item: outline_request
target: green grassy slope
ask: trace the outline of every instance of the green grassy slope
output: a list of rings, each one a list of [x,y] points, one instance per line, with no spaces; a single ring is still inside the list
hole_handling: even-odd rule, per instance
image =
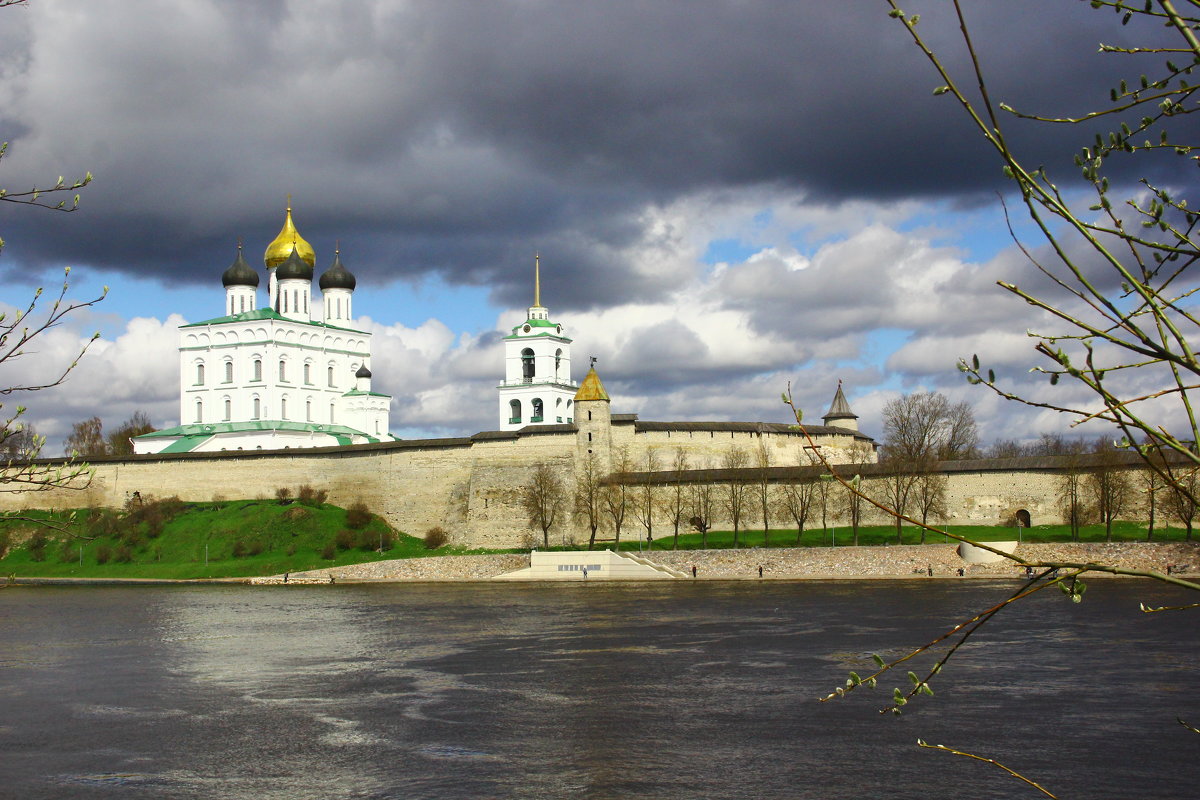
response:
[[[47,520],[54,528],[24,520],[0,518],[0,575],[52,577],[123,578],[206,578],[262,575],[429,554],[420,539],[392,531],[381,518],[372,515],[359,528],[348,522],[348,510],[327,504],[312,506],[263,500],[206,503],[152,502],[127,514],[95,509],[72,512],[28,512],[20,516]]]

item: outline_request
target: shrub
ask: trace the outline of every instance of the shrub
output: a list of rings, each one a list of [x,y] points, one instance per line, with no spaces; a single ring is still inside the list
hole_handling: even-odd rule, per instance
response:
[[[73,547],[70,540],[65,540],[60,543],[57,558],[60,563],[70,563],[75,561],[78,557],[78,550]]]
[[[264,543],[260,540],[254,539],[247,545],[246,550],[247,554],[251,556],[257,556],[264,552],[265,548]]]
[[[113,536],[120,530],[120,519],[111,509],[93,508],[89,510],[85,525],[85,529],[89,537]]]
[[[303,505],[318,508],[324,504],[328,496],[327,490],[316,490],[307,483],[299,488],[297,496],[297,501]]]
[[[38,531],[31,535],[26,544],[31,560],[37,562],[45,561],[45,548],[48,541],[45,533]]]
[[[5,530],[0,532],[0,558],[3,558],[8,552],[10,545],[11,539],[9,531]]]
[[[296,547],[294,543],[290,543],[286,549],[285,552],[287,556],[294,556],[296,551]]]
[[[243,557],[247,552],[247,548],[244,542],[239,538],[233,543],[232,554],[235,557]]]
[[[113,555],[113,560],[118,563],[129,563],[133,561],[133,553],[130,547],[123,545],[119,545]]]
[[[336,556],[336,546],[334,542],[329,542],[322,551],[320,557],[325,560],[334,560]]]
[[[425,548],[429,550],[435,550],[447,544],[449,540],[449,536],[447,532],[439,526],[435,526],[426,532],[423,540]]]
[[[338,550],[347,550],[355,547],[358,542],[359,538],[353,531],[346,529],[341,529],[335,536],[334,542]]]
[[[286,487],[280,487],[276,489],[275,496],[278,502],[283,505],[288,505],[291,501],[291,490]]]
[[[110,546],[106,544],[102,544],[97,547],[95,556],[97,564],[104,565],[112,558],[112,550]]]
[[[363,501],[356,501],[347,509],[346,516],[346,525],[353,530],[358,530],[364,528],[371,520],[373,516]]]

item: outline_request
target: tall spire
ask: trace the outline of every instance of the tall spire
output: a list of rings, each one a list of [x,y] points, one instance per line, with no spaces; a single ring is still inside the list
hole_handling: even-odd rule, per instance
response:
[[[535,294],[533,307],[541,307],[540,298],[540,254],[535,250]]]

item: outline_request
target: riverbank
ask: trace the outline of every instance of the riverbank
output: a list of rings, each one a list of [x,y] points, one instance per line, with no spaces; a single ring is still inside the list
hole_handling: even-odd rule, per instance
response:
[[[917,577],[968,578],[1019,577],[1025,569],[1006,560],[992,564],[968,564],[958,555],[954,543],[873,547],[800,548],[757,548],[738,550],[660,551],[641,554],[647,560],[688,573],[695,567],[697,579],[714,580],[758,579],[761,565],[763,579],[783,580],[822,579],[892,579]],[[529,566],[529,557],[520,553],[447,557],[414,558],[372,562],[288,574],[288,583],[369,582],[383,581],[406,582],[482,581]],[[1019,555],[1034,560],[1102,563],[1127,569],[1167,572],[1169,566],[1190,574],[1200,573],[1200,543],[1083,543],[1021,544]],[[283,583],[283,575],[251,579],[256,584]]]

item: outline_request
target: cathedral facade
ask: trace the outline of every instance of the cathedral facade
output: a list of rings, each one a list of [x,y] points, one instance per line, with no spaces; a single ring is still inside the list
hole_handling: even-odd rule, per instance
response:
[[[240,245],[234,263],[221,275],[226,297],[222,316],[180,327],[180,425],[134,438],[135,453],[203,452],[225,450],[265,450],[359,444],[394,440],[389,431],[389,396],[371,390],[371,333],[354,328],[352,303],[356,282],[336,251],[331,265],[318,279],[320,299],[313,303],[315,251],[294,227],[290,204],[281,231],[263,254],[267,280],[267,306],[258,307],[260,273],[245,261]]]

